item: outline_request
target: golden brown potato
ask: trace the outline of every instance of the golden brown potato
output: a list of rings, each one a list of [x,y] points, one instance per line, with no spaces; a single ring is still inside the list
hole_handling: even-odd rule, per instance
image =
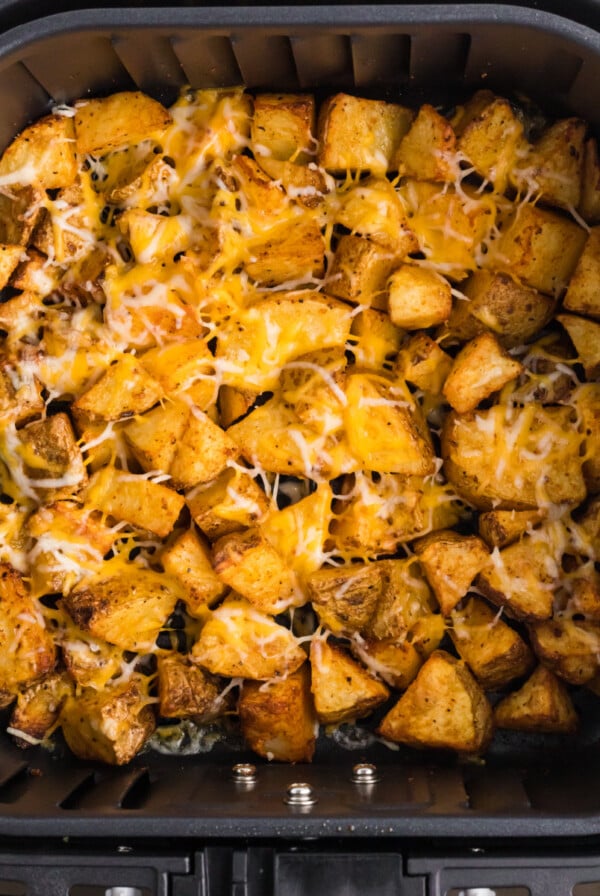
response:
[[[461,753],[481,753],[488,745],[492,736],[492,710],[483,692],[463,662],[456,659],[444,651],[438,650],[431,655],[405,693],[385,717],[379,727],[379,733],[387,739],[417,747],[429,747],[453,749]]]
[[[102,639],[94,637],[89,633],[77,628],[73,623],[69,625],[70,619],[65,612],[66,632],[60,643],[62,656],[68,673],[79,687],[101,691],[115,678],[127,668],[122,649],[114,646]]]
[[[510,615],[518,619],[533,620],[545,620],[551,617],[553,610],[553,591],[558,583],[560,572],[560,556],[550,538],[545,538],[542,529],[530,535],[526,535],[519,541],[510,545],[502,550],[495,549],[490,556],[490,563],[477,577],[476,584],[483,594],[496,605],[503,606]]]
[[[226,385],[222,385],[219,389],[218,396],[219,418],[220,425],[226,429],[245,415],[255,402],[259,393],[256,389],[242,389]]]
[[[188,612],[192,615],[202,618],[207,608],[216,602],[224,593],[226,589],[213,568],[209,547],[193,527],[178,535],[161,553],[161,561],[164,571],[179,584]]]
[[[108,466],[95,473],[90,480],[85,497],[86,503],[119,521],[126,521],[136,528],[153,533],[162,538],[167,537],[172,530],[185,504],[184,497],[166,486],[153,482],[143,476],[122,472]]]
[[[578,359],[583,366],[588,380],[595,380],[600,374],[600,323],[572,314],[558,314],[555,319],[566,329],[578,355]]]
[[[171,122],[171,116],[159,102],[138,91],[132,91],[113,94],[103,98],[80,100],[76,105],[76,112],[74,120],[77,152],[81,155],[89,154],[100,155],[128,144],[136,144],[148,139],[159,136]]]
[[[162,398],[163,391],[159,383],[146,372],[138,360],[132,355],[127,354],[122,356],[115,364],[108,367],[100,379],[73,403],[72,408],[76,419],[88,422],[105,422],[143,413],[148,410]]]
[[[291,160],[298,165],[308,164],[315,155],[316,149],[316,141],[314,135],[316,121],[315,98],[309,94],[284,94],[260,93],[254,97],[251,130],[251,144],[254,155],[260,163],[263,156],[283,161]]]
[[[123,427],[123,434],[133,455],[145,471],[169,471],[190,415],[190,410],[186,405],[178,402],[166,402],[134,418]]]
[[[72,695],[74,690],[72,679],[64,673],[50,673],[39,681],[20,690],[9,720],[9,732],[13,737],[17,746],[24,748],[45,740],[52,733],[63,705],[68,696]]]
[[[180,439],[178,440],[174,456],[169,469],[170,476],[175,487],[180,489],[193,487],[200,483],[209,482],[218,476],[225,468],[228,462],[239,454],[239,448],[233,439],[205,413],[196,408],[192,408],[192,412],[189,416]]]
[[[344,227],[353,234],[361,236],[397,254],[406,254],[412,245],[415,251],[418,244],[411,232],[407,216],[392,184],[385,178],[370,177],[360,181],[342,194],[340,208],[336,211],[334,222]]]
[[[435,600],[423,572],[419,560],[411,557],[406,559],[388,559],[377,561],[372,566],[381,570],[383,577],[383,587],[376,607],[376,611],[369,624],[367,634],[372,638],[402,640],[413,627],[417,621],[430,614],[435,608]]]
[[[401,175],[429,181],[453,181],[457,172],[456,152],[457,148],[456,136],[450,123],[438,111],[428,104],[422,104],[408,132],[403,138],[394,157],[394,166]]]
[[[415,333],[402,347],[398,355],[394,369],[398,376],[420,389],[433,395],[439,395],[452,366],[453,360],[434,340],[425,333]]]
[[[32,488],[42,493],[47,501],[54,500],[76,494],[85,486],[88,480],[87,473],[69,418],[66,413],[60,413],[29,424],[19,432],[20,445],[17,450],[23,461],[25,475],[30,476]]]
[[[72,591],[63,598],[63,606],[76,624],[83,630],[124,650],[137,651],[151,651],[155,646],[156,638],[173,612],[176,604],[181,595],[175,582],[166,575],[131,564],[129,568],[120,569],[113,574],[99,574]]]
[[[223,536],[261,522],[270,507],[265,493],[251,475],[240,468],[227,468],[211,482],[199,486],[186,496],[186,501],[195,522],[210,540],[214,541]]]
[[[584,684],[594,678],[600,668],[600,625],[593,621],[576,621],[567,617],[554,617],[553,619],[534,623],[530,626],[530,636],[533,649],[540,660],[557,675],[568,682],[577,685]]]
[[[497,727],[523,731],[546,733],[574,733],[578,725],[578,717],[566,687],[549,669],[540,664],[520,689],[501,700],[494,708],[494,722]]]
[[[365,308],[353,317],[351,329],[350,346],[357,367],[382,373],[384,369],[388,366],[400,347],[403,335],[403,331],[391,322],[387,313],[371,308]]]
[[[56,658],[56,648],[50,633],[46,628],[44,620],[37,603],[27,591],[21,575],[7,563],[1,563],[0,568],[0,691],[15,694],[20,686],[28,685],[43,677],[54,669]]]
[[[351,644],[352,650],[364,665],[390,686],[399,690],[405,690],[415,678],[425,659],[410,641],[400,641],[392,639],[374,640],[354,637]]]
[[[140,365],[160,384],[166,396],[183,398],[187,395],[193,395],[193,403],[201,410],[205,410],[215,402],[217,393],[214,378],[213,358],[204,340],[195,339],[188,342],[179,342],[162,345],[150,349],[140,356]]]
[[[74,180],[77,174],[77,162],[75,154],[73,119],[57,114],[52,114],[38,120],[26,128],[11,142],[0,160],[0,183],[3,188],[18,186],[33,185],[39,189],[48,190],[69,186]]]
[[[381,101],[365,99],[339,93],[322,104],[318,120],[318,163],[330,172],[367,171],[379,175],[384,174],[392,167],[396,151],[403,137],[409,130],[414,114],[409,108]]]
[[[311,686],[317,718],[323,724],[337,724],[362,718],[387,700],[389,693],[388,688],[341,648],[330,643],[324,638],[317,637],[312,639],[310,654],[311,678]]]
[[[480,514],[478,522],[479,534],[490,548],[504,548],[516,541],[542,521],[543,513],[539,511],[493,510]]]
[[[407,330],[425,329],[444,322],[450,315],[452,307],[452,297],[450,284],[435,271],[412,264],[403,264],[392,273],[387,283],[389,312],[392,322],[397,326]]]
[[[578,387],[573,391],[571,399],[580,419],[584,437],[583,445],[584,453],[583,473],[587,489],[589,495],[594,495],[600,492],[600,386],[596,383],[587,383]]]
[[[68,746],[75,755],[82,759],[101,761],[111,765],[125,765],[136,755],[155,729],[155,717],[148,696],[137,681],[99,691],[85,689],[75,697],[69,697],[62,709],[60,719],[63,734]]]
[[[231,677],[239,677],[261,680],[287,676],[299,668],[306,659],[306,655],[291,632],[241,599],[227,599],[222,605],[212,612],[191,652],[191,659],[214,674]]]
[[[44,196],[41,187],[27,185],[19,186],[15,185],[0,194],[0,240],[6,244],[17,244],[24,247],[28,245],[39,223],[47,213],[42,203]]]
[[[254,681],[244,681],[238,708],[243,735],[250,747],[259,755],[271,760],[294,762],[311,761],[315,747],[315,717],[310,688],[308,667],[303,667],[282,680],[269,682],[266,686]]]
[[[437,530],[417,540],[413,546],[427,579],[433,590],[443,614],[448,615],[466,594],[474,579],[489,562],[489,553],[484,543],[476,536],[462,536],[452,530]]]
[[[387,310],[387,283],[391,273],[408,253],[416,250],[418,244],[412,234],[408,233],[400,244],[392,249],[359,235],[345,234],[340,237],[326,279],[326,289],[332,295],[349,302],[371,307],[380,310]]]
[[[455,129],[459,137],[458,147],[471,163],[479,175],[492,184],[498,193],[504,193],[508,185],[509,177],[516,161],[518,152],[524,142],[522,123],[516,115],[508,100],[494,96],[490,91],[477,91],[458,114]]]
[[[484,400],[520,375],[523,369],[523,365],[503,350],[495,336],[490,333],[482,333],[468,342],[457,355],[443,386],[443,394],[456,412],[463,414],[473,410]]]
[[[268,542],[273,546],[300,583],[300,588],[307,577],[321,566],[326,555],[325,547],[329,542],[329,529],[332,519],[332,503],[333,495],[331,487],[328,483],[320,483],[313,492],[280,510],[272,509],[259,528]],[[295,600],[303,600],[298,589]]]
[[[349,635],[355,632],[364,632],[369,628],[385,585],[385,573],[382,565],[361,563],[343,567],[321,568],[308,577],[307,588],[309,597],[322,625],[336,635]]]
[[[600,288],[600,227],[592,227],[569,284],[563,302],[563,308],[571,312],[596,319],[600,319],[600,299],[598,295]]]
[[[158,259],[171,260],[177,253],[185,251],[191,247],[193,241],[189,217],[182,215],[165,216],[137,208],[125,209],[118,221],[119,230],[126,238],[133,253],[134,259],[140,263],[148,263]]]
[[[219,698],[220,689],[217,681],[207,672],[195,665],[190,664],[189,660],[181,654],[173,653],[157,657],[158,686],[158,709],[160,716],[167,718],[192,719],[197,722],[207,722],[217,717],[224,707]]]
[[[593,569],[587,571],[581,576],[570,581],[570,595],[566,609],[574,615],[582,615],[587,619],[596,622],[600,622],[600,574]]]
[[[578,211],[588,223],[597,224],[600,220],[600,163],[598,157],[598,148],[596,139],[592,137],[585,142],[583,168],[581,188],[581,197]]]
[[[42,397],[42,385],[35,379],[15,383],[14,368],[8,359],[0,358],[0,413],[5,422],[13,421],[17,425],[28,422],[42,413],[44,408],[44,401]]]
[[[0,289],[4,289],[21,259],[24,251],[20,245],[0,243]]]
[[[497,611],[493,610],[481,599],[472,596],[461,608],[455,608],[451,613],[452,624],[450,628],[450,635],[457,651],[470,668],[480,685],[487,690],[497,689],[526,674],[533,666],[533,655],[524,641],[516,632],[500,619]]]
[[[17,289],[45,297],[56,288],[60,278],[59,274],[47,265],[47,259],[33,247],[29,247],[25,255],[21,249],[21,260],[14,270],[10,278],[10,285]]]
[[[271,230],[267,238],[252,245],[251,256],[245,265],[245,269],[252,280],[263,286],[272,286],[293,281],[309,283],[314,279],[321,278],[324,272],[325,252],[325,242],[318,222],[299,217],[291,227],[287,223]]]
[[[566,209],[574,209],[579,205],[581,196],[581,184],[584,160],[584,144],[587,128],[586,122],[576,118],[568,118],[552,123],[513,168],[510,178],[524,195],[531,195],[532,190],[543,199],[546,203]]]

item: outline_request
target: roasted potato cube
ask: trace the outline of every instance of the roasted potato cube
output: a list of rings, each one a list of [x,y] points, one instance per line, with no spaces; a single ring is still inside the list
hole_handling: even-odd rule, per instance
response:
[[[254,97],[254,109],[251,127],[251,147],[260,164],[263,156],[283,161],[291,161],[299,165],[307,164],[314,157],[316,150],[316,142],[314,136],[316,121],[315,99],[311,94],[277,94],[261,93]]]
[[[401,348],[395,364],[394,371],[400,377],[425,392],[435,395],[440,395],[446,378],[450,371],[453,362],[451,357],[430,337],[425,333],[415,333]]]
[[[315,719],[307,667],[303,667],[282,680],[270,682],[266,686],[254,681],[244,682],[239,701],[238,708],[242,732],[248,745],[259,755],[271,760],[294,762],[311,761],[315,747]]]
[[[598,295],[600,288],[600,226],[591,228],[584,248],[568,286],[563,302],[563,308],[571,312],[596,319],[600,319],[600,299]]]
[[[575,390],[572,396],[572,401],[581,421],[584,435],[584,455],[583,472],[588,494],[594,495],[600,492],[600,385],[596,383],[588,383],[580,386]]]
[[[295,575],[278,552],[265,537],[259,527],[254,527],[243,532],[236,532],[223,536],[213,545],[212,552],[213,567],[220,580],[246,599],[261,612],[275,615],[291,605],[304,602],[301,594],[298,589]]]
[[[182,596],[176,584],[170,576],[132,565],[128,568],[121,569],[113,574],[102,571],[92,578],[87,580],[63,598],[63,605],[71,618],[82,630],[125,650],[136,651],[150,651],[154,648],[157,636],[173,612],[178,599]]]
[[[255,402],[260,390],[254,389],[243,389],[225,385],[221,385],[218,394],[219,420],[222,427],[226,429],[245,415]]]
[[[504,548],[518,540],[542,521],[543,513],[538,510],[527,510],[523,511],[511,510],[492,510],[479,515],[478,528],[480,536],[490,548]]]
[[[216,478],[225,468],[228,462],[239,454],[239,448],[233,439],[211,420],[207,414],[193,407],[182,435],[178,441],[169,472],[177,488],[189,488]]]
[[[28,185],[16,186],[16,185],[0,194],[0,241],[6,244],[17,244],[23,247],[28,246],[38,224],[47,212],[43,206],[45,195],[40,187]]]
[[[52,733],[63,705],[68,696],[73,694],[74,689],[72,680],[64,673],[51,673],[40,681],[26,687],[20,691],[10,717],[8,730],[18,746],[23,748],[44,741]]]
[[[310,654],[311,676],[311,688],[318,720],[323,724],[337,724],[362,718],[386,701],[389,695],[388,688],[341,648],[329,643],[325,638],[318,637],[312,639]]]
[[[193,244],[190,218],[182,214],[167,216],[137,208],[131,208],[125,210],[118,220],[118,228],[127,238],[136,261],[143,264],[167,257],[171,260],[178,253],[188,250]]]
[[[97,245],[95,215],[85,188],[79,178],[69,186],[59,190],[55,200],[47,202],[47,209],[49,216],[42,219],[36,229],[35,247],[56,261],[65,264],[75,261],[81,262],[86,255],[93,253]]]
[[[383,576],[383,587],[377,603],[376,610],[368,626],[367,632],[368,636],[380,640],[388,638],[398,641],[403,640],[417,621],[432,613],[435,603],[431,590],[425,578],[419,561],[414,558],[376,561],[375,566],[381,569]]]
[[[425,574],[434,592],[443,614],[448,615],[467,592],[474,579],[489,562],[489,553],[484,543],[476,536],[462,536],[452,530],[438,530],[417,540],[413,546]]]
[[[76,684],[82,688],[89,688],[100,691],[104,689],[111,680],[115,678],[125,670],[126,664],[122,649],[109,644],[101,638],[95,638],[89,633],[76,628],[65,612],[67,630],[60,643],[62,656],[67,670]]]
[[[17,449],[25,465],[25,473],[32,479],[32,488],[42,491],[47,501],[76,494],[87,482],[87,472],[68,416],[64,413],[59,413],[45,419],[32,422],[19,432],[21,445]]]
[[[544,733],[574,733],[578,726],[578,717],[567,689],[563,683],[548,669],[540,664],[520,689],[502,699],[494,708],[494,723],[499,728]]]
[[[212,542],[225,535],[261,522],[269,508],[269,502],[265,493],[249,473],[244,472],[241,468],[227,468],[213,481],[199,486],[186,496],[186,500],[195,522]]]
[[[184,497],[171,489],[138,475],[121,472],[111,467],[105,467],[93,475],[86,491],[86,502],[91,506],[120,521],[125,521],[138,528],[152,533],[162,538],[168,536],[173,528],[185,503]]]
[[[533,667],[533,655],[524,641],[516,632],[500,619],[498,613],[490,608],[488,604],[476,597],[471,597],[463,607],[454,609],[451,614],[450,636],[459,655],[468,665],[481,686],[487,690],[493,690],[504,686],[514,679],[525,675]]]
[[[11,420],[17,425],[25,423],[40,415],[44,409],[44,400],[42,396],[42,387],[35,377],[21,379],[9,360],[0,358],[0,413],[5,422]]]
[[[438,613],[431,613],[419,617],[410,630],[407,637],[407,641],[412,644],[423,659],[427,659],[439,646],[445,634],[446,628],[446,622],[443,616]]]
[[[552,544],[551,539],[544,537],[543,529],[524,537],[519,541],[501,550],[495,549],[491,556],[491,563],[477,576],[476,585],[485,596],[498,606],[503,606],[510,615],[518,619],[533,620],[545,620],[551,617],[553,610],[553,589],[557,586],[560,567],[560,556],[556,556],[556,550]]]
[[[218,683],[210,674],[189,662],[188,658],[180,654],[173,653],[158,657],[157,663],[158,683],[158,709],[160,716],[167,718],[192,719],[197,722],[207,722],[218,716],[222,708],[219,698],[220,690]]]
[[[523,365],[503,350],[498,341],[491,333],[483,333],[471,340],[465,345],[456,357],[444,384],[443,393],[451,406],[459,413],[466,413],[475,409],[480,403],[509,382],[519,376],[523,370]]]
[[[124,426],[123,433],[133,455],[144,470],[169,472],[190,415],[190,409],[184,404],[178,402],[166,403],[136,417]]]
[[[146,351],[139,359],[141,365],[160,385],[166,395],[175,398],[183,393],[192,395],[194,404],[201,410],[205,410],[216,401],[217,393],[215,382],[213,359],[205,341],[200,338],[192,341],[161,345]]]
[[[578,354],[578,359],[583,366],[588,379],[592,380],[597,378],[600,374],[600,323],[572,314],[559,314],[555,318],[566,330]]]
[[[578,533],[586,549],[587,554],[594,557],[600,553],[600,498],[596,497],[591,500],[582,513],[577,514]]]
[[[71,751],[81,759],[100,761],[112,765],[124,765],[134,758],[155,729],[155,717],[147,695],[136,681],[100,691],[85,689],[75,697],[68,698],[61,712],[60,719],[64,737]]]
[[[207,608],[223,595],[225,588],[212,566],[210,550],[203,540],[192,527],[176,537],[174,541],[165,548],[161,555],[161,561],[164,571],[179,583],[189,614],[202,618]]]
[[[56,658],[56,651],[53,639],[46,629],[43,617],[36,602],[30,595],[26,589],[21,575],[8,564],[4,563],[0,565],[0,691],[15,694],[20,686],[31,684],[54,669]]]
[[[344,410],[345,430],[350,448],[363,469],[383,473],[398,473],[404,475],[426,475],[433,472],[434,467],[432,447],[418,420],[418,410],[410,398],[410,392],[399,382],[393,383],[369,374],[354,374],[348,377],[346,391],[346,406]]]
[[[270,230],[268,238],[263,241],[253,243],[250,249],[250,257],[245,265],[245,269],[251,279],[262,286],[272,286],[293,281],[310,283],[314,279],[321,278],[324,272],[325,250],[325,242],[318,223],[305,217],[298,217],[292,226],[286,224]]]
[[[542,663],[548,667],[559,677],[574,685],[584,684],[594,678],[600,669],[600,623],[584,620],[579,621],[566,617],[555,617],[554,619],[532,623],[529,628],[532,647]]]
[[[404,691],[415,678],[424,661],[423,657],[411,642],[392,639],[377,640],[358,638],[352,640],[352,650],[365,666],[369,668],[391,687]]]
[[[330,172],[367,171],[377,175],[385,174],[392,167],[397,148],[410,127],[414,114],[409,108],[381,101],[364,99],[340,93],[325,101],[321,108],[318,120],[318,163]]]
[[[570,595],[568,603],[568,610],[575,615],[582,615],[587,619],[596,622],[600,622],[600,574],[593,569],[588,571],[580,577],[573,579],[571,583]]]
[[[379,733],[387,739],[417,747],[429,747],[453,749],[460,753],[480,753],[487,747],[492,737],[492,710],[484,694],[465,664],[443,651],[436,651],[429,658],[405,693],[385,717],[379,727]]]
[[[598,148],[596,139],[592,137],[585,142],[583,167],[581,187],[581,197],[578,211],[588,223],[596,224],[600,222],[600,164],[598,156]]]
[[[25,253],[21,249],[21,260],[14,270],[10,278],[10,284],[13,288],[45,297],[56,288],[60,279],[60,275],[48,265],[46,257],[30,246]]]
[[[442,454],[445,474],[460,496],[481,510],[500,509],[533,510],[545,502],[578,504],[584,499],[586,492],[579,449],[583,438],[574,428],[571,409],[567,407],[546,407],[532,401],[527,407],[510,409],[498,406],[464,415],[449,414],[442,429]]]
[[[289,208],[290,200],[282,186],[265,173],[257,161],[245,155],[236,155],[222,175],[227,178],[227,186],[233,188],[232,192],[241,194],[244,209],[250,216],[254,215],[260,220],[263,227],[275,224],[285,214],[285,210]]]
[[[0,289],[4,289],[21,259],[23,254],[23,248],[19,245],[0,243]]]
[[[319,207],[333,187],[334,183],[324,170],[314,164],[304,165],[295,163],[291,161],[281,161],[272,157],[260,156],[258,160],[262,169],[275,181],[281,184],[288,197],[307,209],[314,209]]]
[[[108,367],[99,380],[73,403],[72,407],[76,420],[93,423],[112,421],[137,414],[141,414],[148,410],[163,397],[163,391],[159,383],[145,371],[137,358],[128,354],[122,356],[120,360]]]
[[[393,160],[400,175],[431,181],[453,181],[457,175],[456,136],[452,127],[448,120],[429,104],[422,104],[407,134],[403,138]]]
[[[509,177],[517,159],[517,154],[524,142],[523,127],[508,100],[494,96],[490,91],[478,91],[465,105],[454,128],[459,136],[458,148],[469,160],[479,175],[492,184],[498,193],[504,193],[508,185]]]
[[[332,489],[328,483],[320,483],[313,492],[280,510],[271,510],[260,526],[262,533],[284,559],[286,564],[299,578],[301,582],[310,574],[322,566],[325,555],[325,546],[329,536],[329,527],[333,516],[331,507],[333,498]]]
[[[115,93],[102,98],[80,100],[76,105],[75,123],[76,148],[79,155],[102,155],[109,151],[131,144],[136,144],[148,139],[160,136],[172,121],[171,116],[159,102],[138,91]]]
[[[389,276],[402,258],[416,247],[416,242],[411,235],[400,248],[391,249],[364,237],[351,234],[344,234],[339,238],[331,266],[326,278],[326,288],[329,293],[346,301],[372,307],[381,310],[387,310],[387,294],[386,287]]]
[[[550,125],[530,148],[529,152],[515,165],[511,173],[511,178],[521,192],[529,195],[533,189],[547,203],[567,209],[574,209],[579,205],[581,196],[581,186],[584,158],[584,145],[587,128],[586,122],[576,118],[570,118],[557,121]]]
[[[298,644],[293,634],[270,617],[258,611],[248,602],[237,599],[228,599],[210,615],[191,651],[191,660],[215,674],[230,677],[240,677],[258,680],[265,680],[277,677],[286,677],[299,668],[306,659],[306,654]]]
[[[43,190],[57,189],[68,186],[74,181],[77,174],[77,161],[75,153],[73,119],[57,114],[52,114],[40,119],[27,127],[10,143],[0,159],[0,182],[4,188],[18,186],[32,185]]]
[[[373,177],[362,180],[342,194],[340,207],[335,214],[334,222],[346,228],[353,233],[364,237],[394,252],[405,254],[418,249],[417,239],[411,234],[408,220],[394,187],[387,179]]]
[[[362,633],[369,629],[385,584],[385,572],[383,567],[378,564],[359,563],[343,567],[321,568],[309,576],[307,582],[307,592],[322,625],[337,635],[349,635],[355,632]]]
[[[447,319],[452,309],[451,287],[446,280],[434,271],[411,264],[403,264],[392,273],[387,283],[390,318],[396,326],[409,330],[424,329],[441,323]]]
[[[574,271],[586,240],[586,231],[575,223],[552,212],[532,204],[527,203],[522,205],[509,217],[493,250],[486,257],[486,266],[505,272],[535,289],[557,298],[567,285]]]
[[[353,319],[351,329],[350,345],[355,364],[360,368],[383,372],[384,368],[388,367],[401,346],[403,331],[392,323],[387,313],[370,308],[364,308]]]

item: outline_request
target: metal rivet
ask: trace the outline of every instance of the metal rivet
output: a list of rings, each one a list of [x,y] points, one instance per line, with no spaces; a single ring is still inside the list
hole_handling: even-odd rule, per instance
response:
[[[374,784],[381,780],[376,766],[371,763],[358,763],[353,767],[351,779],[353,783],[367,785]]]
[[[312,787],[306,783],[297,782],[289,785],[286,792],[285,801],[289,806],[308,807],[313,805],[318,801],[314,795]]]
[[[233,780],[237,783],[248,785],[256,784],[257,776],[257,769],[255,765],[251,763],[238,763],[233,766],[232,773]]]

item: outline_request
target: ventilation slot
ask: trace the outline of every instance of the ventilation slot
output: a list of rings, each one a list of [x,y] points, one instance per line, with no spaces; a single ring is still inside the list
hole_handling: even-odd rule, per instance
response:
[[[366,33],[362,35],[354,35],[351,40],[355,83],[356,88],[380,87],[401,84],[408,81],[410,70],[411,41],[409,35],[384,33],[376,34]]]
[[[186,82],[186,78],[169,40],[164,37],[149,38],[143,43],[135,39],[114,39],[113,47],[121,63],[127,71],[138,88],[154,96],[167,105],[174,101],[179,90]]]
[[[485,812],[516,812],[529,810],[532,806],[523,784],[522,776],[516,770],[489,767],[475,767],[465,769],[464,780],[469,799],[470,809]]]
[[[61,801],[60,808],[69,811],[84,810],[105,811],[117,808],[126,809],[139,809],[145,804],[150,787],[149,775],[146,769],[133,769],[128,771],[115,770],[114,772],[107,770],[89,775]]]
[[[0,150],[4,149],[14,137],[16,132],[20,131],[25,125],[39,117],[47,111],[50,100],[50,96],[23,64],[18,63],[3,71],[0,86],[0,102],[2,106],[2,114],[0,122]]]
[[[410,77],[418,86],[439,85],[446,85],[463,79],[468,60],[471,40],[469,34],[448,32],[440,29],[439,31],[429,31],[413,36],[411,45],[410,60]]]
[[[430,769],[430,784],[433,797],[432,810],[438,813],[455,812],[460,809],[470,808],[468,797],[463,780],[462,770],[458,767]]]
[[[229,38],[220,36],[206,36],[201,34],[194,38],[175,39],[172,44],[175,54],[183,69],[188,83],[195,87],[209,88],[230,87],[237,86],[242,83],[242,77]]]
[[[95,790],[98,782],[98,776],[94,774],[90,774],[81,781],[59,804],[60,808],[68,811],[77,810],[84,804],[86,795]]]
[[[29,772],[27,766],[23,763],[11,771],[3,772],[0,781],[0,804],[11,804],[16,802],[20,799],[27,789]]]
[[[130,810],[142,809],[148,800],[151,790],[151,783],[149,774],[147,770],[143,770],[138,775],[131,783],[120,799],[119,805],[121,809]]]
[[[286,36],[262,35],[252,32],[233,37],[233,48],[243,83],[248,87],[275,90],[295,90],[298,86],[298,80],[289,40]]]
[[[320,85],[330,88],[343,87],[349,88],[353,82],[352,56],[350,40],[346,35],[332,34],[317,34],[292,38],[291,43],[299,81],[300,88],[313,88]]]

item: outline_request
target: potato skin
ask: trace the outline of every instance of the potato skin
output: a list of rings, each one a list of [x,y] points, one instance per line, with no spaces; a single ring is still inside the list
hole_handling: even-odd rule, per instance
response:
[[[311,762],[315,748],[315,718],[310,686],[308,667],[304,666],[286,678],[263,685],[250,681],[244,683],[238,708],[243,734],[250,747],[258,754],[267,758],[288,762]]]

